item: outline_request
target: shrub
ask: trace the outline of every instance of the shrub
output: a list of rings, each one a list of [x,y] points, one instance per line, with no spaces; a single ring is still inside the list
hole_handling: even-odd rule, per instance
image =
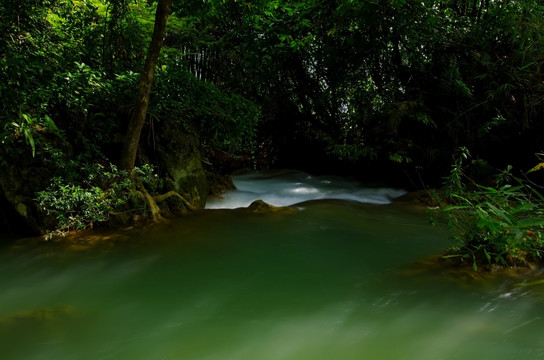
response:
[[[44,190],[37,193],[36,200],[39,208],[48,215],[53,215],[57,221],[57,231],[63,233],[70,230],[81,229],[108,222],[112,213],[128,211],[141,213],[146,210],[141,201],[140,196],[134,189],[134,185],[127,172],[119,169],[111,163],[108,169],[99,164],[85,165],[81,171],[86,175],[79,181],[62,177],[55,177],[51,179],[51,184]],[[141,181],[150,189],[156,189],[159,185],[159,179],[151,165],[145,165],[135,170]]]
[[[509,265],[525,264],[529,261],[540,261],[544,250],[543,234],[544,230],[544,198],[531,183],[513,175],[511,166],[498,175],[494,186],[479,185],[466,175],[463,168],[463,159],[468,159],[468,152],[462,151],[461,156],[456,160],[446,184],[448,205],[441,208],[438,213],[447,223],[450,237],[454,242],[448,258],[457,257],[462,260],[469,259],[476,271],[479,263],[486,262],[490,264]]]

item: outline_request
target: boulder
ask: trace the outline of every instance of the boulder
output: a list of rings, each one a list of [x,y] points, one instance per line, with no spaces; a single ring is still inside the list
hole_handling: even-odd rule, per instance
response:
[[[235,190],[236,188],[230,175],[224,175],[208,172],[207,174],[208,182],[210,185],[209,197],[210,196],[218,198],[222,197],[222,194],[230,190]]]
[[[45,224],[47,219],[37,209],[34,200],[36,193],[46,187],[51,175],[51,170],[43,165],[35,159],[23,159],[15,164],[8,164],[4,161],[0,165],[0,229],[5,233],[20,236],[42,235],[45,231]]]
[[[298,211],[295,207],[278,207],[271,205],[267,203],[262,200],[255,200],[246,208],[244,210],[257,214],[274,212],[289,213],[293,213]]]
[[[203,208],[206,202],[207,196],[209,192],[209,186],[206,173],[203,167],[200,151],[199,149],[200,145],[197,137],[184,132],[176,126],[162,126],[159,136],[159,143],[155,156],[162,172],[166,175],[165,192],[173,190],[177,192],[185,198],[194,206],[198,208]]]

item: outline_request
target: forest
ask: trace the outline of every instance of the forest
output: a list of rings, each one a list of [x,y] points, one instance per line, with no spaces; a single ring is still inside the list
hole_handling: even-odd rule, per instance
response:
[[[443,214],[470,257],[505,262],[528,255],[539,257],[542,250],[543,198],[540,191],[544,129],[544,4],[535,0],[453,0],[435,1],[271,0],[1,0],[0,13],[0,230],[22,236],[160,219],[202,208],[208,197],[232,186],[224,176],[241,169],[295,168],[316,174],[338,174],[413,190],[445,188],[450,202]],[[455,224],[468,222],[474,226],[459,228]]]

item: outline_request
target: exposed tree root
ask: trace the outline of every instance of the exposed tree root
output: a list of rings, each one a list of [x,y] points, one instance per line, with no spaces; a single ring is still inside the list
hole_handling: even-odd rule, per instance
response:
[[[197,210],[197,207],[193,206],[190,202],[177,192],[175,191],[170,191],[166,193],[161,195],[154,196],[153,199],[156,203],[159,203],[171,197],[175,197],[182,201],[185,206],[190,210],[195,211],[193,210]]]
[[[176,191],[170,191],[164,194],[155,196],[151,196],[146,190],[144,185],[135,173],[132,173],[132,180],[136,186],[137,190],[141,195],[148,208],[153,222],[157,223],[165,221],[165,220],[161,214],[161,210],[157,204],[161,202],[166,200],[171,197],[175,197],[182,201],[182,202],[188,209],[193,211],[198,209],[193,205],[186,199]]]
[[[132,173],[132,179],[138,191],[141,195],[149,210],[154,223],[164,222],[164,219],[161,214],[161,211],[153,197],[147,192],[143,183],[135,173]]]

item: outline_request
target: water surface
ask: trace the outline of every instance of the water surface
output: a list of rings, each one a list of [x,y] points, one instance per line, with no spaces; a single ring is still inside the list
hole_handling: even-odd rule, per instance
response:
[[[6,247],[0,250],[0,346],[3,359],[121,359],[268,360],[289,359],[304,360],[337,359],[535,359],[544,357],[544,341],[540,332],[544,324],[544,300],[542,288],[517,286],[518,281],[506,276],[484,281],[457,281],[439,271],[414,271],[413,262],[443,251],[448,245],[444,232],[429,225],[423,212],[398,204],[378,205],[337,199],[312,201],[296,204],[296,211],[254,214],[243,210],[206,210],[163,225],[123,233],[121,239],[112,236],[92,247],[45,242],[31,246]]]

